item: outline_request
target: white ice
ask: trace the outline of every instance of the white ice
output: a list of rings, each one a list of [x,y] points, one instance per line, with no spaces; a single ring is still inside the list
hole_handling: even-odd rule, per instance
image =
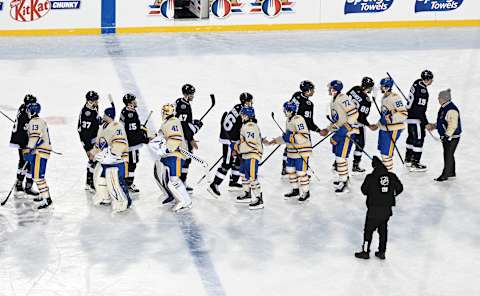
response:
[[[0,210],[0,296],[199,295],[480,295],[480,208],[478,180],[478,141],[480,77],[480,28],[444,29],[428,29],[199,34],[178,34],[0,39],[1,90],[0,109],[13,117],[25,93],[35,93],[42,105],[42,115],[48,119],[54,148],[64,156],[52,156],[48,163],[47,179],[54,202],[54,209],[46,213],[33,211],[31,200],[12,200]],[[450,88],[461,111],[464,131],[457,153],[457,180],[438,184],[432,180],[440,174],[443,162],[441,145],[427,135],[423,161],[430,169],[425,173],[408,173],[395,156],[395,169],[405,186],[390,223],[387,260],[360,261],[352,256],[361,246],[366,201],[359,191],[362,177],[352,177],[351,193],[341,196],[333,194],[330,146],[327,141],[315,150],[311,164],[320,180],[312,179],[312,201],[304,205],[283,201],[282,194],[289,190],[288,182],[280,179],[281,153],[277,153],[260,170],[266,209],[253,212],[234,202],[234,195],[222,187],[223,194],[220,200],[207,199],[205,182],[195,187],[192,211],[177,216],[161,204],[160,194],[152,175],[153,160],[147,148],[143,148],[135,180],[141,191],[132,208],[124,214],[111,215],[109,208],[95,208],[84,188],[86,159],[76,131],[77,118],[88,90],[96,90],[102,95],[101,108],[107,106],[106,93],[113,93],[119,112],[122,94],[132,90],[140,97],[141,117],[145,118],[147,110],[155,110],[152,127],[159,128],[161,105],[178,97],[182,83],[191,82],[198,90],[193,106],[195,116],[199,117],[209,105],[208,94],[215,93],[218,102],[197,137],[200,148],[197,154],[212,163],[220,156],[221,147],[218,141],[220,115],[236,103],[241,92],[250,91],[255,97],[254,104],[263,136],[275,137],[280,134],[270,117],[272,110],[283,121],[281,107],[304,79],[312,80],[317,86],[314,98],[316,123],[327,126],[325,115],[329,99],[325,85],[332,79],[341,79],[348,89],[367,74],[379,81],[389,70],[405,93],[424,68],[434,71],[435,80],[430,90],[428,117],[433,122],[439,107],[435,97],[440,89]],[[0,152],[2,156],[0,194],[5,195],[14,182],[18,152],[8,146],[12,124],[0,118]],[[377,133],[368,132],[367,151],[376,155]],[[188,183],[195,185],[203,171],[193,164]],[[406,136],[404,132],[399,147],[404,154]],[[371,122],[378,119],[378,113],[372,109]],[[365,156],[362,165],[371,168]],[[378,244],[374,234],[373,249]]]

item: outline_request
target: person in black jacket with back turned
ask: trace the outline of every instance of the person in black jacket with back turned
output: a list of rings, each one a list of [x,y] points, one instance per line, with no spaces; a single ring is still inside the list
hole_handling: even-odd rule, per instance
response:
[[[379,249],[374,255],[381,259],[385,259],[385,255],[387,242],[387,232],[389,219],[392,214],[392,207],[395,206],[395,197],[403,191],[403,185],[395,174],[388,171],[379,158],[374,156],[372,161],[372,165],[374,169],[372,173],[367,175],[361,187],[362,193],[367,196],[366,204],[368,208],[366,218],[364,230],[364,239],[362,251],[355,253],[355,257],[365,259],[369,259],[369,255],[373,232],[378,229],[379,237]]]

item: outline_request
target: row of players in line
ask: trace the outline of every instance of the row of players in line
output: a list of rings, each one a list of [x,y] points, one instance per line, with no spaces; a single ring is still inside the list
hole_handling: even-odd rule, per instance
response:
[[[373,82],[372,78],[364,77],[361,86],[354,87],[347,95],[341,93],[343,86],[341,82],[336,80],[329,83],[329,93],[333,98],[332,102],[331,125],[325,129],[320,130],[313,122],[313,104],[307,99],[314,94],[314,85],[308,81],[301,82],[301,91],[295,94],[292,100],[283,105],[288,119],[286,132],[282,137],[271,141],[261,140],[260,133],[255,123],[254,112],[252,108],[253,98],[249,93],[243,93],[240,97],[241,104],[237,105],[229,112],[224,114],[222,121],[221,140],[225,140],[223,163],[209,189],[213,195],[219,196],[218,186],[222,181],[229,169],[242,159],[242,166],[245,195],[238,197],[239,201],[250,200],[251,192],[256,192],[252,208],[258,202],[262,203],[257,177],[258,165],[263,149],[262,144],[287,143],[285,167],[294,190],[285,196],[289,197],[300,196],[299,201],[306,201],[309,197],[309,181],[306,171],[309,156],[311,152],[310,127],[324,136],[333,130],[332,144],[336,158],[336,169],[340,178],[335,184],[337,194],[346,191],[348,178],[348,166],[346,161],[354,140],[358,150],[363,150],[364,140],[355,141],[357,134],[363,139],[363,122],[367,122],[369,128],[374,130],[380,126],[379,147],[384,163],[390,170],[393,166],[393,145],[400,135],[407,112],[400,97],[392,92],[393,81],[387,78],[381,80],[382,100],[382,117],[378,125],[369,124],[366,120],[371,103],[368,94],[372,92]],[[133,176],[138,156],[138,149],[141,144],[149,142],[153,136],[139,121],[136,111],[136,101],[133,95],[127,94],[124,98],[125,107],[122,111],[121,119],[126,134],[128,151],[121,154],[125,161],[128,173],[125,180],[131,191],[138,191],[133,184]],[[96,136],[95,125],[99,126],[98,113],[98,95],[92,91],[87,94],[87,102],[81,113],[79,120],[79,134],[90,161],[90,166],[87,178],[88,187],[94,188],[93,167],[96,152],[94,144],[97,143],[96,148],[106,147],[104,138]],[[199,120],[193,120],[190,104],[195,92],[193,86],[186,84],[182,89],[184,97],[176,101],[176,116],[183,120],[172,128],[182,132],[177,137],[181,137],[186,149],[191,151],[195,144],[192,136],[203,126]],[[423,113],[424,118],[428,99],[426,86],[431,84],[434,76],[427,69],[412,87],[410,110],[415,110],[411,107],[416,101],[418,106],[424,106]],[[170,180],[180,179],[175,185],[185,182],[188,165],[179,161],[165,167],[169,169]],[[24,110],[28,111],[26,106],[31,105],[28,118],[38,118],[39,105],[33,102],[34,96],[26,96]],[[412,167],[419,169],[419,158],[407,145],[407,160],[412,159]],[[238,186],[238,174],[232,173],[230,185]],[[19,172],[17,192],[22,191],[22,172]],[[360,159],[357,154],[354,161],[354,170],[362,171],[358,165]],[[42,145],[37,145],[46,155],[46,141],[42,140]],[[23,167],[22,160],[30,157],[22,157],[25,151],[21,151],[19,167]],[[39,191],[45,191],[44,181],[41,177]],[[174,117],[174,112],[168,113],[164,106],[164,118],[169,116]],[[242,127],[251,127],[247,134],[240,132]],[[31,182],[27,180],[25,191],[31,191]],[[168,186],[164,186],[170,197],[174,196]],[[255,150],[242,149],[242,143]],[[114,106],[109,110],[114,119]],[[424,88],[416,92],[416,85]],[[423,98],[415,97],[416,93],[423,95]],[[20,124],[19,115],[15,126]],[[178,152],[170,149],[167,153]],[[241,158],[234,154],[235,149]],[[13,138],[18,130],[14,129]],[[365,116],[359,119],[359,113]],[[42,164],[38,169],[42,172]],[[123,182],[123,176],[118,179]]]

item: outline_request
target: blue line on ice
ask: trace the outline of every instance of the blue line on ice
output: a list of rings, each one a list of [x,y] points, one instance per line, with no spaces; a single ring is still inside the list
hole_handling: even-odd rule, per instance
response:
[[[205,249],[204,242],[201,229],[196,222],[194,217],[190,211],[175,215],[181,229],[190,252],[192,256],[207,295],[212,296],[222,296],[226,294],[214,266],[209,254]],[[125,92],[132,92],[137,96],[139,114],[145,119],[148,114],[148,109],[142,98],[141,92],[136,82],[133,74],[122,50],[119,39],[115,36],[103,36],[103,40],[108,53],[112,60],[115,69],[123,87]],[[153,125],[153,118],[149,122],[150,128],[155,128]],[[152,158],[157,159],[152,153]]]

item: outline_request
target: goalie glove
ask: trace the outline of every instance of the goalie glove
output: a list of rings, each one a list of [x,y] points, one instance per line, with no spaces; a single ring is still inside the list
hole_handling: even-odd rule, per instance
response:
[[[164,139],[163,134],[160,134],[150,141],[149,144],[148,143],[150,149],[160,158],[165,157],[168,153],[165,137]]]

